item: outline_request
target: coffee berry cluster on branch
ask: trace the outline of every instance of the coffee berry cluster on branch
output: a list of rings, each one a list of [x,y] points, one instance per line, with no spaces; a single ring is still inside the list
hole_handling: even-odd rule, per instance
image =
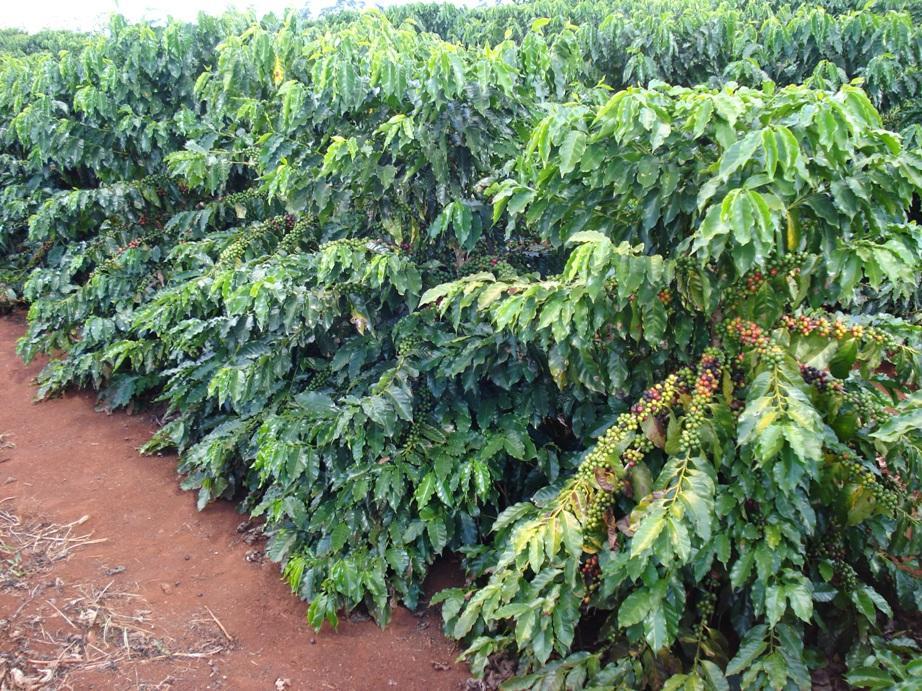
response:
[[[864,426],[876,425],[886,417],[886,406],[869,390],[862,388],[846,390],[843,394],[843,400],[850,405],[861,422]]]
[[[627,465],[639,462],[648,446],[636,444],[621,455],[621,462],[617,462],[619,447],[636,431],[645,418],[663,413],[678,402],[680,396],[687,391],[691,372],[687,369],[671,375],[645,392],[629,411],[619,415],[614,424],[606,430],[581,464],[576,474],[576,482],[589,488],[598,483],[598,474],[614,476],[612,487],[617,487],[624,477]],[[602,489],[593,493],[584,520],[584,529],[590,531],[599,526],[612,499],[611,493]]]
[[[826,533],[813,548],[813,557],[820,559],[825,559],[831,562],[833,567],[833,582],[848,593],[858,587],[858,575],[855,569],[846,560],[847,556],[842,527],[834,524],[830,526]]]
[[[411,334],[401,337],[396,344],[396,350],[398,357],[404,358],[412,354],[423,342],[422,338],[416,334]]]
[[[700,440],[699,431],[704,421],[704,410],[720,386],[723,362],[723,355],[717,348],[709,348],[705,353],[699,363],[697,375],[694,381],[691,399],[687,406],[682,433],[679,443],[680,452],[687,453],[700,446]]]
[[[755,294],[765,284],[777,278],[796,277],[801,274],[801,267],[808,256],[804,253],[790,253],[783,256],[774,258],[765,266],[752,269],[739,279],[737,283],[728,290],[730,303],[740,301],[751,295]]]
[[[737,341],[742,347],[746,348],[770,364],[777,365],[782,362],[784,353],[780,347],[772,343],[770,336],[763,328],[754,322],[736,317],[724,323],[724,332],[730,341]],[[743,360],[744,354],[740,352],[739,359]]]
[[[234,264],[242,259],[246,251],[253,242],[270,234],[281,235],[295,225],[295,218],[290,215],[279,215],[245,228],[237,234],[236,238],[221,252],[218,258],[218,265]]]
[[[246,206],[252,202],[261,199],[265,199],[266,195],[257,188],[253,187],[239,192],[232,193],[222,197],[219,197],[216,201],[229,206]]]
[[[820,315],[784,315],[781,319],[781,326],[794,334],[805,336],[810,335],[814,332],[823,337],[830,337],[836,340],[842,340],[850,338],[872,342],[889,349],[896,347],[898,343],[890,334],[876,327],[865,326],[860,324],[847,324],[840,319],[833,319]]]
[[[829,391],[840,393],[844,391],[844,385],[840,380],[836,379],[826,370],[821,369],[803,364],[801,364],[800,369],[801,377],[806,384],[813,386],[821,393]]]
[[[626,472],[640,462],[653,447],[652,442],[642,435],[618,456],[618,450],[631,434],[637,431],[644,419],[664,415],[685,396],[691,396],[687,401],[682,434],[679,445],[681,452],[687,452],[700,445],[699,431],[704,419],[705,406],[720,387],[724,356],[717,348],[709,348],[704,353],[695,372],[688,368],[683,369],[645,391],[626,413],[619,415],[614,424],[608,428],[581,464],[576,475],[576,481],[588,487],[600,486],[601,490],[592,493],[584,522],[584,530],[591,531],[599,527]],[[599,477],[614,476],[615,483],[603,482],[613,490],[607,491]]]
[[[428,387],[423,383],[414,387],[413,421],[409,427],[402,443],[403,451],[410,451],[416,449],[422,440],[422,431],[425,420],[431,411],[434,403],[432,395]]]
[[[290,252],[298,250],[301,246],[305,239],[309,239],[309,232],[312,226],[306,218],[301,218],[295,222],[293,226],[285,235],[279,245],[279,249],[283,251]]]
[[[871,494],[876,505],[887,515],[894,515],[901,507],[903,503],[903,497],[900,492],[885,486],[877,478],[874,473],[863,465],[855,456],[846,453],[841,455],[841,462],[848,476],[849,480]]]
[[[458,272],[460,276],[465,276],[485,272],[493,273],[497,279],[504,280],[515,278],[517,273],[514,267],[506,260],[498,256],[492,256],[486,255],[471,258],[461,266]]]

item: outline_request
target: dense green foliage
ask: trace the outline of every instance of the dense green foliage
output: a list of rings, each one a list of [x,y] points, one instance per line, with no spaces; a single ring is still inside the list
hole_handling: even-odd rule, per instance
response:
[[[7,29],[0,29],[0,54],[7,54],[20,56],[43,52],[57,53],[63,50],[79,50],[88,42],[88,35],[69,31],[57,31],[47,30],[32,34],[21,29]]]
[[[0,143],[4,160],[0,212],[1,277],[9,303],[29,303],[29,329],[19,345],[22,356],[56,355],[40,376],[43,396],[77,385],[96,387],[103,407],[164,404],[167,421],[146,449],[178,448],[184,487],[197,490],[200,504],[225,496],[265,519],[271,551],[317,627],[358,606],[385,623],[394,604],[420,605],[424,577],[439,554],[462,553],[468,584],[439,593],[448,634],[463,641],[476,674],[506,655],[518,660],[512,688],[805,688],[828,655],[848,653],[848,676],[867,686],[912,683],[912,639],[892,635],[920,605],[918,503],[922,454],[918,303],[922,232],[917,222],[922,170],[919,94],[922,89],[922,31],[898,2],[860,8],[843,1],[791,7],[775,2],[539,2],[482,9],[416,5],[317,20],[236,15],[162,27],[114,23],[79,51],[0,58]]]

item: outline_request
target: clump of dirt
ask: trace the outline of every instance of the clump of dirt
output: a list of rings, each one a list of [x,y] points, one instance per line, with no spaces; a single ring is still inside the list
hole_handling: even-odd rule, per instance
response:
[[[465,691],[498,691],[504,682],[516,673],[517,664],[514,656],[506,653],[498,653],[490,656],[481,680],[472,678],[466,682]]]
[[[242,522],[237,525],[236,531],[241,537],[242,542],[251,547],[246,553],[244,558],[247,562],[258,565],[263,563],[266,557],[265,548],[265,544],[267,537],[264,532],[261,524],[251,518]]]
[[[190,621],[187,630],[171,635],[159,630],[146,601],[135,592],[111,581],[104,585],[95,582],[65,583],[56,573],[56,567],[77,551],[107,540],[80,529],[90,517],[86,516],[66,524],[59,524],[38,518],[19,516],[5,499],[0,510],[0,594],[17,596],[21,603],[0,621],[0,689],[27,690],[66,685],[76,676],[97,672],[126,672],[131,666],[158,660],[188,660],[210,658],[227,650],[231,639],[213,614]]]

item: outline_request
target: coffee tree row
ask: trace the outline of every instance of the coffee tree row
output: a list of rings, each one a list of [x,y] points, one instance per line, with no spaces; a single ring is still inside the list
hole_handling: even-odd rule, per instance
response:
[[[910,678],[913,640],[893,635],[922,601],[917,575],[920,438],[918,283],[922,235],[914,222],[922,181],[918,134],[911,124],[921,34],[902,10],[786,8],[773,3],[635,4],[576,3],[559,27],[540,18],[549,3],[464,11],[415,6],[382,14],[336,15],[319,21],[234,15],[157,28],[116,23],[80,53],[2,59],[0,115],[4,153],[2,228],[4,275],[12,298],[30,304],[22,356],[55,355],[40,377],[43,396],[77,385],[95,386],[105,407],[164,404],[167,422],[145,449],[178,448],[184,487],[197,490],[200,504],[225,496],[265,519],[271,551],[317,627],[361,606],[384,625],[394,604],[423,605],[422,583],[435,558],[461,552],[468,584],[438,594],[449,635],[462,640],[475,673],[511,656],[519,671],[509,687],[803,688],[829,655],[849,653],[849,683],[886,688]],[[460,34],[467,24],[513,29],[488,44]]]

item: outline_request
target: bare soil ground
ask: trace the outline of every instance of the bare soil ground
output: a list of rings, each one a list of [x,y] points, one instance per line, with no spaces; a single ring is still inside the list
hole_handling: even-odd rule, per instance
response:
[[[225,502],[197,512],[192,494],[179,490],[173,457],[145,458],[135,451],[155,429],[148,415],[98,414],[91,394],[79,393],[35,404],[33,379],[42,363],[25,366],[15,355],[15,342],[25,328],[21,317],[0,318],[0,628],[0,689],[256,689],[275,691],[290,689],[463,689],[468,670],[454,661],[459,650],[441,635],[437,612],[412,613],[399,607],[385,631],[372,622],[343,621],[338,631],[313,632],[304,621],[305,606],[281,581],[277,565],[263,559],[260,531]],[[434,578],[443,584],[454,577],[448,568]]]

